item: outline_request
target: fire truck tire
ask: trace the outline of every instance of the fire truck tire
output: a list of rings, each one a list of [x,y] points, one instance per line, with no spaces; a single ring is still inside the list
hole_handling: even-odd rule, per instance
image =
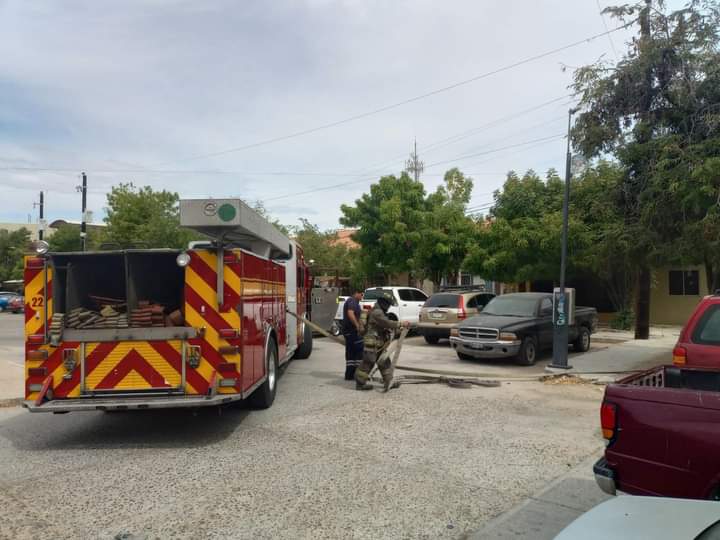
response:
[[[266,409],[270,407],[274,401],[276,393],[278,376],[279,376],[279,369],[277,349],[274,340],[270,339],[267,346],[266,355],[267,378],[263,384],[250,395],[249,402],[252,407],[258,409]]]
[[[306,323],[303,327],[303,341],[298,347],[295,352],[294,357],[296,359],[306,359],[311,355],[313,346],[313,337],[312,330]]]

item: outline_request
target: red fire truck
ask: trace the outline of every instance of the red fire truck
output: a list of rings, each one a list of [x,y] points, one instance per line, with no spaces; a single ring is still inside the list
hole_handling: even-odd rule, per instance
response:
[[[203,234],[209,240],[193,242],[188,250],[140,249],[89,252],[49,253],[45,243],[36,243],[36,254],[25,258],[25,355],[26,377],[24,406],[33,412],[53,412],[211,406],[248,398],[254,407],[269,408],[275,397],[279,367],[293,358],[307,358],[312,350],[312,330],[291,314],[306,316],[311,281],[301,248],[238,199],[182,200],[180,204],[181,225]]]

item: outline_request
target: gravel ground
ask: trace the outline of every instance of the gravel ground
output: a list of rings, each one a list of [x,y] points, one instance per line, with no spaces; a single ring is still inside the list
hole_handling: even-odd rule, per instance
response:
[[[124,532],[142,538],[463,538],[602,447],[596,420],[602,388],[594,385],[546,385],[535,382],[509,382],[498,388],[455,389],[438,385],[405,385],[387,394],[355,391],[342,379],[342,349],[326,340],[317,340],[312,358],[291,363],[280,380],[276,402],[268,411],[252,411],[239,407],[198,411],[146,411],[131,413],[74,413],[67,415],[30,414],[17,408],[0,409],[0,538],[112,538]],[[435,358],[440,366],[466,370],[488,370],[456,361],[448,347],[427,347],[414,337],[403,352],[402,363],[426,366]],[[518,376],[528,371],[501,363],[491,370]]]

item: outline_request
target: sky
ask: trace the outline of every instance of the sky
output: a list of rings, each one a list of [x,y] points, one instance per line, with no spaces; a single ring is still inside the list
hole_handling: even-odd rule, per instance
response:
[[[563,172],[572,69],[601,59],[612,61],[624,52],[632,29],[584,41],[620,24],[601,12],[608,0],[301,0],[243,1],[127,0],[123,2],[66,0],[0,0],[0,222],[36,222],[38,193],[45,190],[46,218],[81,219],[80,172],[88,173],[88,207],[100,221],[109,188],[123,181],[178,192],[181,198],[236,197],[263,202],[272,216],[291,226],[303,217],[325,229],[339,228],[340,204],[352,204],[382,175],[400,173],[415,141],[426,171],[420,176],[428,192],[437,189],[447,168],[457,167],[475,180],[471,208],[492,202],[492,192],[501,187],[508,170],[545,172],[551,166]],[[578,41],[582,44],[487,76],[481,76]],[[471,82],[374,114],[362,115],[475,78]],[[362,117],[298,136],[289,136],[357,116]]]

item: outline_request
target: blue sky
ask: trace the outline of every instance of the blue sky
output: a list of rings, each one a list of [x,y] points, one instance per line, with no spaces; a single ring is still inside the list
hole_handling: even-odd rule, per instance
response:
[[[339,206],[357,199],[380,174],[399,173],[416,137],[420,156],[428,166],[422,178],[428,190],[434,190],[446,169],[456,165],[475,179],[473,205],[489,202],[508,170],[563,168],[565,147],[562,139],[462,159],[458,158],[563,133],[569,101],[558,99],[567,94],[572,72],[560,65],[579,66],[624,50],[629,33],[623,31],[594,41],[414,103],[308,135],[214,157],[192,158],[312,128],[419,95],[605,31],[597,0],[386,1],[381,0],[209,1],[154,0],[117,2],[101,1],[0,0],[0,185],[3,189],[0,221],[26,221],[41,188],[45,190],[49,218],[79,219],[80,198],[75,190],[81,170],[89,173],[89,208],[101,217],[107,188],[122,181],[177,191],[182,197],[239,196],[249,200],[263,200],[272,214],[288,225],[304,217],[324,228],[338,228]],[[491,125],[450,144],[433,144],[557,98],[555,102],[529,113]],[[343,187],[302,194],[307,190],[351,182]],[[606,17],[610,29],[618,24]]]

